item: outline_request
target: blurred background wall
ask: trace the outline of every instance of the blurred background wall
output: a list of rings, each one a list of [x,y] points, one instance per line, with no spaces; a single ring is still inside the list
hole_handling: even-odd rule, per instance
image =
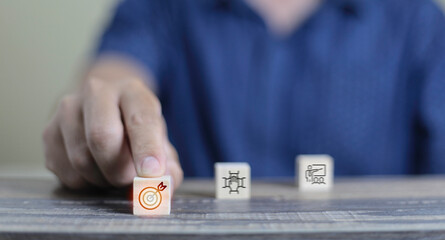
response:
[[[85,65],[88,58],[95,46],[96,40],[108,18],[111,10],[116,2],[115,0],[40,0],[36,1],[22,0],[0,0],[0,174],[18,174],[22,175],[31,174],[37,175],[48,174],[44,167],[44,158],[41,137],[41,133],[56,105],[55,102],[74,85],[77,76]]]
[[[117,0],[40,0],[36,1],[24,0],[0,0],[0,175],[49,175],[44,166],[44,158],[41,137],[41,133],[55,107],[57,100],[74,85],[92,50],[95,46],[96,40],[108,18]],[[441,5],[445,7],[445,0],[439,0]]]

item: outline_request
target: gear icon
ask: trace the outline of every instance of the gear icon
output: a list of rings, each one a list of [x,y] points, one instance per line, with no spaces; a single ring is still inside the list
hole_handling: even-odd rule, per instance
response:
[[[229,171],[229,176],[227,177],[223,177],[224,181],[224,186],[221,188],[228,188],[229,190],[229,194],[235,193],[239,194],[239,188],[246,188],[244,185],[244,181],[246,177],[239,177],[240,171],[234,172]]]
[[[162,183],[164,182],[162,182],[156,187],[158,188],[150,187],[144,188],[139,194],[139,202],[142,207],[148,210],[153,210],[160,206],[162,202],[162,195],[161,193],[167,186]]]

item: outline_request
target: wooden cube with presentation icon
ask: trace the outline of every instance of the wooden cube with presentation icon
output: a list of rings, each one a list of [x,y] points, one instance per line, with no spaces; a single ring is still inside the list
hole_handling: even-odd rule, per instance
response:
[[[300,155],[296,157],[296,180],[298,187],[300,191],[327,191],[331,190],[333,186],[334,176],[334,162],[333,158],[329,155]]]
[[[171,178],[170,176],[164,176],[159,178],[147,178],[135,177],[133,184],[133,214],[140,216],[163,215],[169,215],[171,210],[171,195],[172,191]]]

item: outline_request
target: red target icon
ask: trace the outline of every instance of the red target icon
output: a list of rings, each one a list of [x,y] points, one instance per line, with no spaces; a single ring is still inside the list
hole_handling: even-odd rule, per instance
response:
[[[162,195],[161,193],[167,186],[162,183],[164,182],[162,182],[156,187],[158,188],[150,187],[144,188],[139,194],[139,202],[142,207],[148,210],[153,210],[160,206],[160,205],[162,201]]]

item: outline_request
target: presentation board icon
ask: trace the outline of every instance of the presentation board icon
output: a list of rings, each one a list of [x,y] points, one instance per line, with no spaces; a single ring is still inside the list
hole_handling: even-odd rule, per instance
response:
[[[306,182],[310,182],[312,184],[327,184],[325,183],[326,171],[326,164],[309,164],[308,166],[307,164],[307,169],[305,172],[305,174]]]
[[[332,157],[328,155],[298,155],[296,158],[296,180],[298,187],[300,191],[329,191],[333,187],[334,173],[334,161]]]

